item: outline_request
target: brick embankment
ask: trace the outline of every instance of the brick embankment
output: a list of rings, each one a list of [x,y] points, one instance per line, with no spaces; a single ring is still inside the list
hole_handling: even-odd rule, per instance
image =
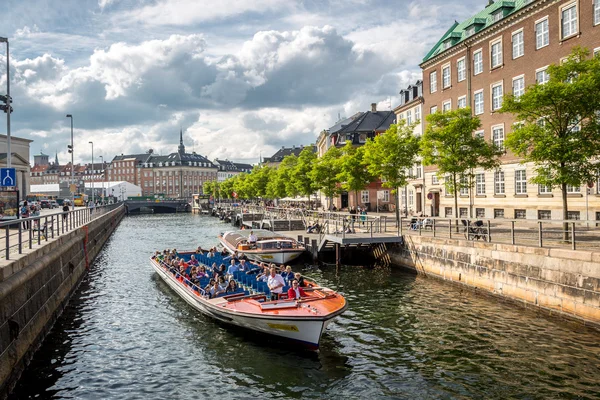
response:
[[[120,207],[93,220],[86,225],[54,239],[49,240],[44,246],[31,250],[20,258],[0,266],[0,398],[5,398],[63,310],[84,276],[89,266],[118,225],[125,214],[124,208]]]
[[[521,303],[570,318],[600,328],[600,252],[559,249],[555,248],[539,248],[523,246],[429,237],[405,235],[405,243],[401,248],[389,250],[392,262],[415,270],[419,273],[450,281]]]

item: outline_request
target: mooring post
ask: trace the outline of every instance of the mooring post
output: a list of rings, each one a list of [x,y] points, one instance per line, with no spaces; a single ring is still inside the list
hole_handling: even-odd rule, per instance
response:
[[[313,261],[317,261],[318,259],[318,244],[316,239],[312,239],[311,244],[311,248],[312,252],[311,252],[313,257]]]
[[[341,248],[339,243],[337,243],[335,244],[336,254],[336,266],[339,266],[341,263]]]

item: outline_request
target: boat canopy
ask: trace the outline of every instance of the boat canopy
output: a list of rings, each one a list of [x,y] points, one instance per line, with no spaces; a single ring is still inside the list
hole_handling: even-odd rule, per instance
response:
[[[271,240],[275,241],[279,240],[294,241],[294,239],[285,236],[277,233],[266,230],[260,229],[255,230],[243,230],[227,232],[223,234],[223,239],[225,240],[236,248],[239,244],[243,242],[247,242],[251,231],[256,235],[258,241]]]

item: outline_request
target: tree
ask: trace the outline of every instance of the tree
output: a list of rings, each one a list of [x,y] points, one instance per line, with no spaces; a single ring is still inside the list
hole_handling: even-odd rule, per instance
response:
[[[310,178],[309,174],[312,170],[317,158],[317,156],[311,147],[305,147],[300,153],[297,159],[297,163],[293,171],[291,178],[298,193],[308,197],[316,191],[314,182]]]
[[[271,174],[272,169],[268,166],[262,166],[256,165],[253,169],[249,176],[250,180],[248,183],[251,188],[251,190],[255,197],[265,198],[267,194],[267,187]]]
[[[419,137],[413,136],[413,131],[414,125],[406,125],[405,121],[402,121],[398,124],[392,124],[385,133],[377,136],[373,139],[368,140],[364,147],[364,161],[370,174],[383,180],[382,187],[391,188],[396,197],[396,220],[399,224],[400,218],[398,188],[407,184],[409,177],[406,170],[413,165],[416,161],[419,149]]]
[[[474,168],[495,169],[499,164],[499,157],[504,153],[503,149],[497,148],[494,144],[487,142],[483,137],[472,134],[482,125],[479,118],[471,114],[470,107],[442,113],[438,112],[427,116],[428,126],[421,142],[423,165],[436,165],[438,169],[438,176],[444,176],[446,190],[454,196],[454,215],[458,218],[458,193],[461,188],[471,188],[473,180],[473,172]]]
[[[234,187],[234,177],[231,177],[222,182],[220,186],[221,190],[222,197],[225,197],[229,199],[233,197]]]
[[[544,84],[530,85],[521,97],[509,95],[505,97],[502,112],[513,114],[519,123],[507,138],[506,146],[524,161],[534,163],[535,176],[529,181],[551,187],[560,187],[562,192],[563,221],[568,219],[567,185],[578,186],[597,177],[598,173],[597,157],[600,152],[600,57],[589,58],[588,50],[575,48],[567,60],[558,65],[548,66],[549,81]],[[568,240],[568,224],[564,223],[564,239]]]
[[[341,171],[339,159],[343,153],[335,146],[330,148],[322,157],[316,159],[316,162],[314,162],[312,170],[308,173],[309,177],[314,184],[314,190],[321,190],[329,199],[329,209],[331,209],[333,196],[339,193],[340,189],[339,181],[337,178]]]
[[[369,171],[364,161],[364,154],[365,150],[364,146],[356,147],[352,145],[351,141],[347,141],[345,146],[342,149],[342,155],[339,161],[340,163],[340,173],[337,179],[342,182],[342,188],[348,191],[353,191],[355,194],[355,203],[358,204],[358,190],[362,190],[368,185],[376,179]]]

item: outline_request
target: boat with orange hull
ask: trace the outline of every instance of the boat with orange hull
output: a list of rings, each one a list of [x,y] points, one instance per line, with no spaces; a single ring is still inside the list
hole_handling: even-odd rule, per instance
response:
[[[168,266],[157,258],[153,257],[149,260],[153,268],[164,281],[181,297],[189,304],[197,310],[206,315],[227,324],[236,326],[298,342],[310,349],[317,349],[323,332],[332,319],[344,312],[347,307],[347,303],[344,297],[338,293],[328,288],[318,286],[312,281],[305,279],[307,285],[304,289],[307,296],[297,300],[282,299],[269,302],[268,289],[251,294],[248,290],[241,289],[238,293],[213,298],[209,298],[202,288],[185,278],[174,268]],[[193,254],[203,262],[205,256],[191,253],[180,253],[179,256],[186,258]]]

